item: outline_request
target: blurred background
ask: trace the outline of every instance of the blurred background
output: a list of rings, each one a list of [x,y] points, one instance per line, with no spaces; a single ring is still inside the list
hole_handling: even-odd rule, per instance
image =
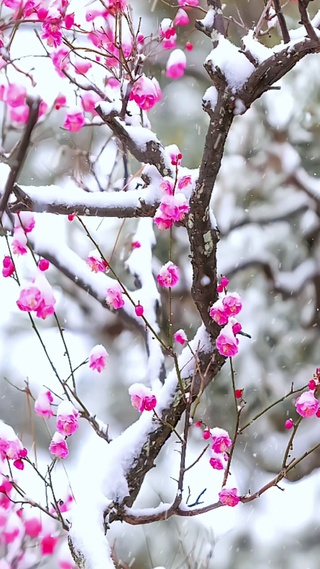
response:
[[[230,277],[230,291],[238,291],[243,299],[241,323],[252,339],[242,338],[235,362],[237,388],[244,388],[245,408],[241,419],[245,422],[291,389],[306,384],[320,363],[319,325],[320,293],[320,170],[319,147],[320,125],[320,58],[316,55],[306,57],[271,91],[263,96],[242,116],[236,117],[230,133],[219,177],[213,192],[212,205],[221,235],[218,253],[218,272]],[[135,529],[116,523],[109,532],[118,557],[135,569],[148,569],[152,567],[236,569],[271,567],[275,569],[319,568],[320,534],[318,505],[320,490],[320,453],[314,453],[292,473],[292,480],[280,484],[283,492],[275,487],[253,503],[224,509],[189,520],[175,519]],[[107,369],[99,376],[84,366],[78,373],[79,392],[89,410],[108,424],[113,437],[137,419],[137,412],[131,407],[127,389],[134,382],[146,382],[146,354],[142,338],[52,266],[47,275],[58,300],[57,309],[74,367],[86,358],[93,345],[102,343],[111,355]],[[41,420],[33,415],[25,395],[9,384],[22,388],[27,380],[35,397],[43,385],[54,390],[58,385],[26,316],[16,309],[17,290],[9,279],[1,279],[0,417],[21,433],[25,444],[35,444],[40,462],[47,463],[50,435]],[[211,48],[210,40],[194,29],[194,19],[204,17],[200,9],[190,11],[191,24],[178,32],[179,47],[191,41],[195,48],[187,54],[188,65],[184,78],[170,82],[163,73],[168,53],[158,48],[146,64],[145,73],[158,78],[164,97],[150,114],[152,127],[164,144],[177,144],[183,155],[183,165],[194,169],[200,162],[208,120],[201,108],[201,97],[210,84],[202,65]],[[94,183],[89,156],[100,150],[110,134],[105,126],[72,134],[61,129],[63,110],[55,112],[37,129],[34,144],[19,180],[21,184],[66,186],[70,178],[90,187]],[[284,427],[286,418],[296,417],[293,398],[286,400],[257,421],[239,437],[232,468],[231,482],[243,494],[256,491],[278,473],[289,436]],[[138,506],[156,506],[160,500],[170,503],[175,491],[179,457],[173,441],[166,446],[145,483],[138,501]],[[174,328],[183,327],[191,339],[200,322],[190,296],[191,271],[185,229],[176,227],[174,249],[182,271],[181,284],[175,293]],[[136,226],[136,220],[89,219],[87,224],[101,245],[107,258],[112,254],[116,270],[126,278],[123,267]],[[229,368],[227,364],[206,393],[197,415],[210,427],[218,426],[232,432],[234,417]],[[68,486],[81,474],[90,479],[89,463],[84,466],[82,454],[90,445],[94,451],[95,434],[83,424],[70,442],[70,455],[54,475],[63,500]],[[39,214],[36,221],[63,248],[66,244],[84,260],[92,247],[78,225],[53,215]],[[225,11],[229,37],[241,47],[241,38],[258,21],[264,6],[263,0],[227,0]],[[205,489],[204,504],[216,501],[222,478],[203,459],[187,474],[192,502]],[[163,17],[174,18],[177,8],[160,1],[131,1],[136,21],[141,17],[143,34],[154,33]],[[38,324],[46,346],[62,376],[68,374],[64,347],[51,318]],[[292,457],[297,457],[319,440],[320,426],[315,417],[305,421],[295,441]],[[98,174],[102,186],[115,185],[123,174],[121,158],[115,168],[109,158],[117,153],[111,140],[108,157]],[[204,447],[200,431],[192,429],[187,463],[191,463]],[[156,268],[166,261],[167,251],[166,235],[160,234],[154,251]],[[299,26],[297,2],[286,2],[284,10],[289,28]],[[262,42],[270,48],[281,40],[278,28],[265,26]],[[31,55],[38,48],[31,26],[22,33]],[[3,142],[7,153],[20,135],[17,127]],[[47,68],[40,67],[43,85],[50,83]],[[319,1],[311,2],[311,15],[319,8]],[[69,88],[67,79],[61,79],[61,92]],[[1,253],[7,254],[5,239],[0,240]],[[18,40],[15,49],[22,50]]]

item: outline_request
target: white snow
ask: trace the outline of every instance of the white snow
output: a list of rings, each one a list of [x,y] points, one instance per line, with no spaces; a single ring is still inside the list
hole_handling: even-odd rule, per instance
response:
[[[227,39],[219,35],[219,42],[216,48],[212,50],[206,59],[206,63],[211,65],[213,73],[218,67],[224,75],[230,88],[235,92],[243,86],[255,69],[255,68],[250,62],[244,54],[240,52],[238,48]]]
[[[211,110],[214,110],[218,100],[218,92],[215,86],[210,86],[205,92],[202,99],[204,105],[206,106],[210,105]]]
[[[247,35],[242,38],[243,44],[246,50],[248,50],[257,62],[257,63],[261,63],[270,57],[274,55],[272,50],[264,45],[255,38],[253,30],[250,30]]]

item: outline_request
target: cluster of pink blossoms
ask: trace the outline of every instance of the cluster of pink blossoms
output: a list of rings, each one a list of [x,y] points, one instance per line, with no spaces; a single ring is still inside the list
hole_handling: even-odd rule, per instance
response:
[[[181,176],[175,184],[173,179],[168,177],[163,178],[161,185],[161,187],[163,194],[161,198],[159,206],[155,213],[154,220],[159,230],[169,229],[173,224],[173,223],[182,221],[184,217],[189,211],[189,202],[181,190],[191,184],[191,176]],[[172,163],[176,164],[179,159],[178,156],[183,156],[178,154],[176,157],[172,157]]]
[[[90,253],[89,254],[86,260],[87,265],[88,265],[91,270],[92,271],[96,273],[101,272],[106,272],[108,268],[108,264],[101,256],[97,250],[95,250]]]
[[[216,341],[217,348],[220,354],[226,357],[232,357],[238,353],[238,344],[239,340],[235,337],[237,333],[241,332],[242,328],[241,324],[234,318],[242,310],[242,302],[238,293],[227,293],[226,288],[229,282],[227,278],[223,277],[217,288],[219,293],[223,293],[211,307],[209,312],[211,317],[218,325],[223,327]]]
[[[217,427],[210,429],[206,427],[203,433],[203,438],[206,440],[210,440],[211,447],[210,451],[211,455],[209,462],[212,467],[217,470],[225,470],[227,466],[228,460],[227,450],[232,446],[232,442],[227,431]],[[236,488],[228,489],[223,487],[218,496],[220,502],[224,505],[234,507],[241,501]],[[194,426],[200,427],[203,425],[202,421],[198,421]]]
[[[211,456],[209,462],[212,467],[217,470],[223,470],[226,468],[228,461],[228,456],[226,452],[229,447],[233,444],[230,438],[228,433],[223,429],[216,427],[212,429],[206,428],[203,433],[203,437],[206,441],[211,439]],[[197,425],[202,425],[201,420]]]
[[[79,414],[78,412],[70,401],[63,401],[57,406],[56,423],[56,431],[53,436],[49,448],[50,452],[59,458],[65,458],[68,456],[69,452],[66,439],[78,429]],[[54,415],[51,406],[54,400],[52,393],[48,390],[42,390],[35,401],[34,408],[35,412],[40,416],[47,419]]]
[[[59,543],[59,533],[52,520],[46,517],[42,518],[30,508],[21,508],[19,505],[19,498],[16,493],[13,485],[7,476],[0,474],[0,553],[1,559],[0,563],[1,569],[25,568],[37,566],[43,558],[56,553]],[[55,562],[59,569],[73,569],[75,566],[67,549],[58,551]],[[61,511],[63,511],[63,507],[68,506],[64,502]]]
[[[136,408],[140,412],[153,410],[156,406],[157,402],[156,396],[152,393],[151,389],[140,383],[136,383],[131,385],[129,389],[129,393],[131,400],[132,406]]]

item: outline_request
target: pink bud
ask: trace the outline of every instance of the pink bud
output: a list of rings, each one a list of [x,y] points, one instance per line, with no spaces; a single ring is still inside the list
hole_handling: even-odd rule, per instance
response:
[[[316,414],[319,408],[319,402],[314,396],[313,391],[308,391],[303,393],[296,399],[295,404],[296,410],[300,416],[304,417],[310,417]]]
[[[166,69],[166,76],[170,78],[175,79],[182,77],[184,73],[186,66],[186,57],[184,53],[181,49],[176,49],[172,51],[167,62]]]
[[[15,271],[15,267],[10,256],[5,256],[3,259],[3,267],[2,274],[6,279],[6,277],[10,277]]]
[[[182,345],[183,345],[188,341],[186,333],[185,334],[184,330],[181,329],[179,330],[173,334],[173,336],[176,342]]]
[[[135,312],[138,317],[141,317],[143,315],[144,311],[144,310],[143,306],[138,303],[135,307]]]
[[[285,428],[289,430],[290,429],[294,426],[294,421],[290,418],[291,419],[287,419],[285,422]]]
[[[38,267],[40,271],[44,272],[49,269],[50,264],[48,260],[46,259],[41,259],[38,264]]]

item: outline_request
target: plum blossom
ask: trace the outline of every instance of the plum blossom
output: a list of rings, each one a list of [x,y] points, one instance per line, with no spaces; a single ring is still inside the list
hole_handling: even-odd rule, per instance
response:
[[[235,292],[233,293],[229,293],[225,296],[223,297],[222,302],[226,313],[228,317],[235,316],[241,311],[242,307],[242,302],[239,294]]]
[[[0,459],[3,460],[8,459],[13,461],[14,466],[20,470],[24,468],[23,461],[21,460],[27,456],[27,450],[23,446],[21,442],[12,428],[8,425],[0,421]]]
[[[91,271],[92,271],[96,273],[101,272],[105,272],[108,267],[108,263],[103,259],[102,260],[101,256],[97,250],[95,250],[90,253],[89,254],[86,260],[87,265],[90,267]]]
[[[54,415],[51,406],[53,402],[53,397],[52,393],[48,390],[42,390],[35,401],[34,405],[34,409],[36,413],[40,416],[45,418],[49,418]]]
[[[231,440],[227,431],[223,429],[216,427],[211,430],[212,444],[212,450],[216,453],[224,453],[232,444],[232,440]]]
[[[186,56],[184,52],[180,49],[175,49],[170,55],[167,62],[166,67],[166,76],[170,78],[175,79],[182,77],[184,73],[186,66]]]
[[[239,340],[235,336],[232,327],[232,323],[228,321],[228,323],[221,331],[216,341],[216,345],[218,350],[220,354],[226,357],[232,357],[238,353],[238,344]]]
[[[159,285],[167,288],[175,286],[178,282],[180,277],[179,274],[179,269],[173,262],[169,261],[161,268],[159,273],[157,276],[157,280]]]
[[[174,333],[173,336],[176,342],[177,342],[182,345],[183,345],[188,341],[187,336],[183,329],[180,329]]]
[[[100,373],[101,373],[103,369],[105,369],[107,361],[108,353],[106,349],[101,345],[97,345],[92,348],[92,349],[89,355],[89,367],[94,370],[97,370],[99,374]]]
[[[85,123],[85,119],[83,113],[80,111],[75,111],[67,113],[64,122],[63,127],[71,132],[78,132],[82,128]]]
[[[32,538],[37,538],[41,532],[42,528],[42,524],[39,518],[37,517],[33,517],[24,521],[24,527],[26,535],[30,536]]]
[[[54,552],[58,543],[58,537],[50,535],[45,535],[41,540],[40,544],[41,548],[41,553],[43,556],[48,555],[52,555]],[[60,457],[63,458],[65,457]]]
[[[7,88],[5,98],[7,104],[12,107],[19,107],[24,105],[26,97],[26,89],[24,86],[14,83],[10,83]]]
[[[228,323],[229,318],[225,307],[223,303],[223,299],[222,298],[218,298],[218,299],[211,307],[209,311],[210,316],[219,326],[223,326]]]
[[[6,278],[12,276],[12,275],[15,271],[15,266],[10,256],[5,256],[3,259],[3,264],[2,275]]]
[[[41,259],[38,264],[38,267],[41,272],[44,272],[49,269],[50,265],[49,261],[46,259]]]
[[[240,498],[237,493],[237,489],[235,488],[230,489],[224,488],[223,488],[218,495],[219,499],[220,502],[224,505],[232,507],[236,506],[240,501]]]
[[[106,300],[107,304],[114,309],[117,310],[123,307],[124,306],[124,302],[122,294],[122,290],[119,284],[120,283],[115,282],[115,284],[107,289]]]
[[[174,222],[180,222],[189,211],[189,203],[186,197],[182,193],[178,193],[174,195],[170,195],[166,194],[161,198],[159,208],[156,210],[154,220],[160,230],[168,228],[172,226]]]
[[[61,433],[57,432],[55,432],[50,443],[49,448],[50,453],[54,455],[58,458],[62,458],[63,459],[67,457],[69,453],[68,447],[64,437]]]
[[[227,455],[224,453],[214,453],[213,451],[210,459],[209,462],[213,469],[218,470],[225,470],[227,466],[228,460]]]
[[[16,227],[14,230],[14,237],[11,244],[13,253],[17,255],[23,255],[27,253],[27,238],[25,232],[22,227]]]
[[[168,18],[165,18],[161,21],[159,31],[159,35],[162,40],[162,45],[164,49],[171,49],[176,47],[176,37],[177,37],[175,28],[174,28],[172,20]]]
[[[32,285],[21,289],[19,298],[16,303],[20,310],[28,312],[35,311],[37,316],[38,317],[44,320],[49,315],[54,314],[54,306],[56,302],[50,285],[45,276],[40,271],[34,280]]]
[[[130,94],[129,100],[134,100],[141,109],[146,111],[151,109],[156,103],[160,101],[162,97],[162,93],[158,81],[154,78],[150,79],[143,75],[133,84]]]
[[[319,401],[315,397],[313,391],[306,391],[297,398],[295,402],[295,407],[298,414],[303,417],[310,417],[316,414],[319,409]]]
[[[139,410],[141,412],[145,411],[150,411],[154,409],[157,403],[156,396],[152,393],[151,389],[140,383],[136,383],[131,385],[129,389],[129,393],[131,400],[132,406]]]
[[[21,212],[17,215],[15,215],[14,224],[15,222],[15,228],[22,227],[25,233],[30,233],[33,229],[35,225],[35,221],[34,214],[30,212]]]
[[[70,401],[62,401],[59,405],[57,411],[57,416],[56,425],[57,431],[63,435],[68,436],[73,434],[78,428],[79,413],[78,412]]]
[[[184,26],[189,24],[190,20],[188,15],[184,9],[180,8],[179,9],[174,19],[174,25],[179,26]]]

